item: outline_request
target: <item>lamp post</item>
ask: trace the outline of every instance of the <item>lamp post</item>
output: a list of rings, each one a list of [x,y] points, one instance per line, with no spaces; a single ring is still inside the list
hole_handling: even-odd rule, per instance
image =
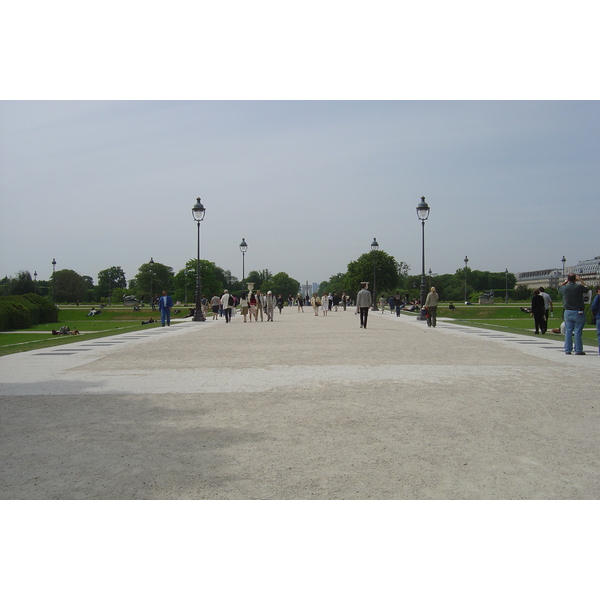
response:
[[[245,238],[242,238],[242,241],[239,246],[243,259],[243,271],[242,282],[245,278],[245,254],[248,248],[248,244],[245,242]]]
[[[52,265],[53,269],[52,282],[52,300],[53,304],[55,300],[55,281],[54,277],[55,273],[56,262],[55,258],[53,258]]]
[[[184,299],[184,303],[187,307],[188,296],[187,298],[187,279],[188,271],[187,267],[185,268],[184,269],[184,286],[185,292]]]
[[[377,303],[376,282],[376,256],[375,252],[379,249],[379,245],[375,237],[371,245],[371,249],[373,253],[373,263],[374,275],[373,280],[374,278],[373,287],[373,304],[372,311],[378,311]]]
[[[149,262],[150,268],[149,267],[150,277],[150,300],[151,310],[154,310],[154,301],[152,287],[153,269],[154,263],[152,256]]]
[[[429,276],[428,283],[428,288],[431,288],[431,286],[432,270],[433,269],[429,268],[428,273],[428,278]]]
[[[466,255],[464,259],[465,267],[465,303],[466,305],[468,301],[467,296],[467,266],[469,261],[467,256]]]
[[[34,293],[38,294],[37,293],[37,271],[34,271]]]
[[[565,274],[565,267],[566,259],[564,255],[563,256],[561,260],[562,264],[562,274],[564,280]]]
[[[508,303],[508,270],[506,267],[505,271],[506,285],[506,294],[505,301],[507,305]]]
[[[417,319],[420,320],[426,320],[426,310],[424,307],[426,299],[425,265],[425,222],[428,218],[430,212],[430,208],[426,202],[424,196],[422,196],[421,201],[416,208],[417,215],[422,224],[422,265],[420,297],[420,313]]]
[[[196,296],[195,311],[193,321],[204,321],[206,320],[202,312],[201,286],[200,273],[200,224],[205,215],[205,209],[201,202],[201,199],[198,197],[195,204],[192,209],[192,214],[194,219],[197,223],[197,251]]]

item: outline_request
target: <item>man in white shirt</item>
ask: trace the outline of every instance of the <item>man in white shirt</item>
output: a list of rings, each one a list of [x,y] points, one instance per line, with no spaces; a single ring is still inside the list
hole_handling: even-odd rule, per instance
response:
[[[230,295],[227,289],[225,289],[223,294],[221,298],[221,302],[226,321],[229,324],[231,317]]]

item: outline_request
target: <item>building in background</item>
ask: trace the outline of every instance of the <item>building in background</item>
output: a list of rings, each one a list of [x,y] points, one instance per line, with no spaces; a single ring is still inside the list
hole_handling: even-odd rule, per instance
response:
[[[516,273],[517,279],[516,286],[524,285],[531,289],[535,289],[541,286],[546,287],[556,288],[563,279],[563,267],[558,268]],[[580,261],[574,266],[569,266],[564,268],[565,275],[572,272],[580,276],[588,287],[592,287],[596,285],[600,284],[600,256],[590,259]]]

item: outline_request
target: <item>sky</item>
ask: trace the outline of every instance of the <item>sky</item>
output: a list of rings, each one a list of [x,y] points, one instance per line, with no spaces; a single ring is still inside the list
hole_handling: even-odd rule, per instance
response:
[[[199,196],[207,211],[201,227],[201,256],[242,279],[241,239],[246,239],[245,270],[283,271],[300,282],[320,282],[346,269],[349,262],[368,252],[374,237],[382,250],[409,265],[411,274],[420,274],[422,230],[415,208],[423,195],[432,210],[425,226],[425,269],[442,275],[463,268],[466,255],[471,269],[514,272],[560,267],[564,254],[568,266],[600,254],[597,232],[600,182],[600,103],[596,101],[489,100],[5,100],[0,105],[0,277],[27,270],[46,280],[51,274],[53,257],[59,269],[72,269],[97,280],[98,271],[120,265],[129,279],[151,258],[178,271],[197,253],[197,229],[190,210]]]

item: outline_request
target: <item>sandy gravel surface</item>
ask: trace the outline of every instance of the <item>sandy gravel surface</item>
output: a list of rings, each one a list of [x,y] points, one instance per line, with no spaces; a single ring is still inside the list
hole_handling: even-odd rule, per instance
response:
[[[231,322],[175,323],[170,327],[0,358],[1,499],[597,499],[600,495],[600,451],[598,447],[598,397],[600,389],[600,357],[592,350],[586,357],[563,356],[560,338],[526,338],[442,323],[432,330],[411,316],[370,315],[368,330],[361,330],[352,311],[330,313],[327,318],[287,308],[270,323],[244,323],[239,315]]]

